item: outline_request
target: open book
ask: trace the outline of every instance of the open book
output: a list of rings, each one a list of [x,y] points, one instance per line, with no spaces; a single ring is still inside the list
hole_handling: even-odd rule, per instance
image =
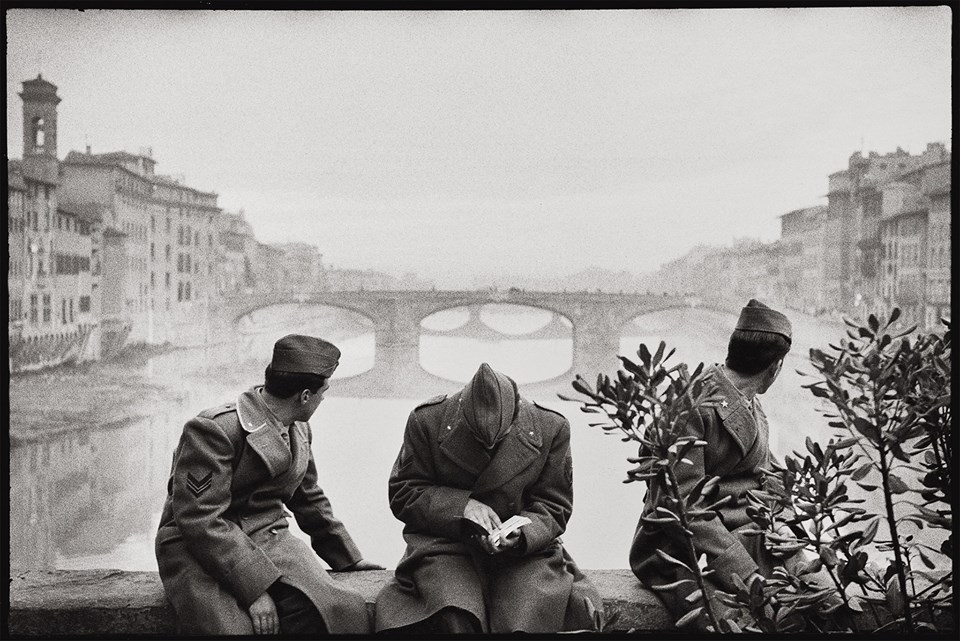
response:
[[[511,533],[532,522],[530,519],[524,516],[519,515],[515,515],[503,523],[500,528],[491,533],[491,538],[501,540]]]

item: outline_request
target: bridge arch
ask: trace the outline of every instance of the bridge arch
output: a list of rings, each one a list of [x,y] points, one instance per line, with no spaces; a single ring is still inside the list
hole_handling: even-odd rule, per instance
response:
[[[235,327],[242,319],[251,315],[258,311],[266,309],[274,306],[291,304],[320,306],[337,309],[354,313],[375,323],[369,309],[363,306],[335,301],[306,299],[298,300],[288,300],[281,301],[268,301],[260,302],[247,308],[237,310],[232,320]]]
[[[509,302],[505,302],[491,299],[491,300],[472,301],[468,303],[445,306],[425,313],[418,321],[418,326],[423,327],[423,321],[435,314],[460,308],[481,307],[489,305],[501,305],[533,309],[540,311],[549,312],[554,315],[568,320],[572,324],[573,322],[562,310],[542,304],[531,304],[513,301]]]
[[[559,312],[544,306],[526,305],[516,301],[508,302],[490,301],[472,303],[468,306],[446,307],[427,316],[421,321],[417,360],[420,367],[431,375],[462,384],[473,375],[478,364],[485,361],[495,368],[509,374],[518,384],[527,385],[553,379],[569,371],[573,363],[573,323]],[[464,312],[467,318],[452,319],[442,327],[430,322],[436,315],[455,311]]]

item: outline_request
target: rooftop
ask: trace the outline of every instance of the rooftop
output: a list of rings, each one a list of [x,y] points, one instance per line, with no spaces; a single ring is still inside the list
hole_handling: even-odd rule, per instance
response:
[[[88,202],[86,203],[78,203],[61,200],[58,203],[58,211],[72,215],[88,222],[95,223],[102,222],[104,206],[97,203]]]
[[[22,191],[26,191],[26,185],[23,179],[22,165],[19,160],[10,159],[8,162],[8,189]]]
[[[33,99],[50,100],[58,103],[62,100],[56,95],[57,87],[48,81],[42,78],[42,74],[38,74],[37,78],[22,82],[23,90],[19,95],[25,100]]]

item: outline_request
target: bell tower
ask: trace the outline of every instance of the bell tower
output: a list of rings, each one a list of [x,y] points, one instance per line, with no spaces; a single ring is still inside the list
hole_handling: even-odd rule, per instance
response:
[[[30,175],[41,177],[46,182],[56,184],[58,175],[57,142],[57,106],[61,99],[57,95],[57,87],[44,79],[40,73],[37,78],[22,82],[23,89],[20,95],[23,102],[23,130],[24,138],[23,155],[24,171]]]

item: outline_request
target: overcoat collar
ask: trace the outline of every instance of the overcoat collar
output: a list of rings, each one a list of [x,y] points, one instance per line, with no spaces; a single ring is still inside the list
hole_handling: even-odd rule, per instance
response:
[[[714,364],[707,370],[716,386],[715,393],[719,398],[715,406],[720,417],[721,423],[737,444],[741,452],[745,456],[751,451],[756,442],[759,432],[758,426],[750,406],[746,405],[746,399],[720,369],[719,365]]]
[[[246,441],[262,460],[269,471],[271,477],[275,477],[289,469],[292,461],[291,449],[281,436],[286,430],[266,404],[260,393],[260,386],[256,386],[240,395],[237,404],[237,411],[241,426],[247,434]],[[295,422],[292,430],[299,438],[303,427]]]
[[[442,423],[438,436],[441,451],[450,459],[467,471],[476,476],[472,491],[477,494],[499,487],[517,475],[538,457],[542,443],[541,429],[534,419],[529,402],[524,399],[520,399],[518,415],[512,426],[510,433],[499,443],[492,456],[471,434],[460,406],[460,392],[450,397],[442,418]]]

